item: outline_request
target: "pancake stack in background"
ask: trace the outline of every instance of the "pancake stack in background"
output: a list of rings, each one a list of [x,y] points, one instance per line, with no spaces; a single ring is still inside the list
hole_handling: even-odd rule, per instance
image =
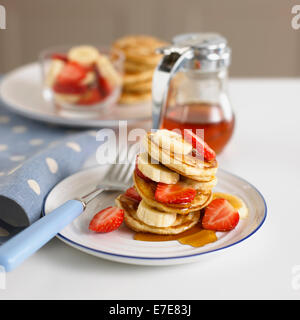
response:
[[[114,42],[113,48],[123,52],[125,56],[123,84],[123,90],[119,102],[122,104],[132,104],[144,101],[151,101],[152,78],[154,71],[162,56],[155,52],[156,49],[167,45],[168,44],[154,37],[138,35],[136,36],[128,36],[121,38]]]
[[[144,140],[144,145],[147,151],[138,155],[133,178],[135,187],[130,189],[130,194],[122,194],[115,200],[118,207],[124,210],[124,220],[127,226],[135,231],[166,235],[179,234],[195,226],[200,221],[200,210],[208,205],[212,199],[212,188],[216,185],[217,181],[215,175],[218,167],[214,151],[205,145],[201,157],[192,146],[194,136],[190,135],[188,139],[184,140],[180,134],[167,130],[159,130],[154,133],[148,133]]]

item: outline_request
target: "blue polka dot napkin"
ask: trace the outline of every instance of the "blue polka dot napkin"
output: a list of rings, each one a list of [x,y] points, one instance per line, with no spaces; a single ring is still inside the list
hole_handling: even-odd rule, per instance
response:
[[[4,108],[3,103],[0,102],[0,244],[26,226],[35,221],[40,217],[43,204],[46,196],[51,189],[61,180],[79,170],[82,166],[85,160],[95,152],[100,143],[96,141],[95,131],[76,131],[54,126],[36,122],[13,114]]]

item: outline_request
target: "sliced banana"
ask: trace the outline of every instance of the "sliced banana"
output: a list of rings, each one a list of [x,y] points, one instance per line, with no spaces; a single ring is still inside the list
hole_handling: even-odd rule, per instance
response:
[[[71,48],[69,52],[68,51],[68,56],[69,60],[77,62],[82,65],[87,66],[89,66],[96,62],[99,56],[99,52],[98,51],[95,47],[84,45],[80,46],[79,46]]]
[[[181,135],[175,132],[164,129],[163,129],[156,131],[152,136],[153,142],[154,142],[162,148],[174,153],[185,155],[191,152],[192,150],[192,145],[184,140]]]
[[[146,152],[143,153],[140,153],[138,157],[138,169],[147,177],[156,182],[160,182],[168,184],[175,184],[178,182],[180,177],[179,174],[158,163],[151,163],[151,159]]]
[[[121,76],[114,67],[108,57],[104,55],[100,55],[100,53],[96,62],[96,65],[100,73],[104,78],[108,79],[109,83],[114,86],[119,85],[121,85],[122,81],[122,77]]]
[[[55,99],[60,102],[70,103],[71,104],[76,103],[80,100],[81,96],[82,95],[76,94],[59,94],[55,93]]]
[[[221,198],[226,200],[229,201],[232,206],[237,210],[238,210],[240,218],[243,219],[247,218],[248,214],[248,209],[246,205],[243,200],[231,194],[216,192],[217,193],[213,193],[213,199]]]
[[[150,207],[144,200],[142,200],[139,205],[136,214],[139,219],[146,224],[151,226],[160,227],[168,227],[175,223],[177,215],[176,213],[166,213],[159,211],[154,208]]]
[[[48,72],[46,76],[45,82],[46,86],[51,87],[53,86],[59,73],[60,73],[63,68],[65,63],[61,60],[57,59],[55,59],[51,61],[51,64]]]
[[[95,72],[88,72],[85,77],[81,82],[82,85],[89,85],[95,82],[96,78]]]

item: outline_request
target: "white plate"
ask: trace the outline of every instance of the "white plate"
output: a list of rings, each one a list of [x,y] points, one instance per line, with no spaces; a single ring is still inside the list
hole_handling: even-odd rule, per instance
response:
[[[21,67],[7,74],[0,83],[0,94],[2,99],[9,109],[16,113],[32,119],[54,124],[76,127],[118,127],[118,120],[127,120],[129,124],[151,119],[151,103],[147,103],[124,106],[119,105],[111,107],[108,111],[93,116],[92,118],[81,115],[71,117],[66,114],[57,112],[50,101],[43,100],[42,92],[41,71],[38,63],[33,63]]]
[[[204,255],[210,253],[227,248],[246,239],[255,233],[261,226],[266,218],[267,210],[266,204],[263,197],[257,189],[246,181],[223,170],[218,170],[218,184],[216,191],[224,192],[234,194],[242,198],[245,202],[249,209],[249,216],[246,220],[241,220],[236,228],[229,232],[217,232],[218,240],[215,242],[199,248],[195,248],[188,245],[182,245],[178,241],[156,242],[149,242],[137,241],[133,239],[133,232],[124,225],[119,229],[113,232],[105,234],[97,234],[89,231],[88,228],[89,223],[94,214],[106,206],[113,205],[117,193],[105,193],[101,196],[90,203],[84,213],[61,231],[57,236],[66,243],[80,250],[104,259],[133,264],[148,265],[168,265],[194,262],[202,259]],[[104,167],[100,168],[99,167],[86,170],[69,177],[61,182],[51,191],[46,200],[44,210],[46,214],[50,212],[67,200],[75,198],[84,194],[93,188],[101,179],[105,175]]]

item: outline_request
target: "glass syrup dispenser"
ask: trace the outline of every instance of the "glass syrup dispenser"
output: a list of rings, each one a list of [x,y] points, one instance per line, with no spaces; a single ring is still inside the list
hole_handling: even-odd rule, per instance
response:
[[[185,34],[174,37],[172,46],[159,49],[159,52],[164,55],[154,73],[152,90],[153,110],[153,129],[164,128],[171,130],[179,129],[183,132],[184,129],[191,129],[195,134],[197,129],[204,129],[204,139],[217,153],[221,152],[230,139],[234,128],[234,115],[227,91],[227,81],[228,77],[227,70],[230,63],[231,50],[227,45],[226,39],[217,34],[203,33],[195,33],[191,34]]]

